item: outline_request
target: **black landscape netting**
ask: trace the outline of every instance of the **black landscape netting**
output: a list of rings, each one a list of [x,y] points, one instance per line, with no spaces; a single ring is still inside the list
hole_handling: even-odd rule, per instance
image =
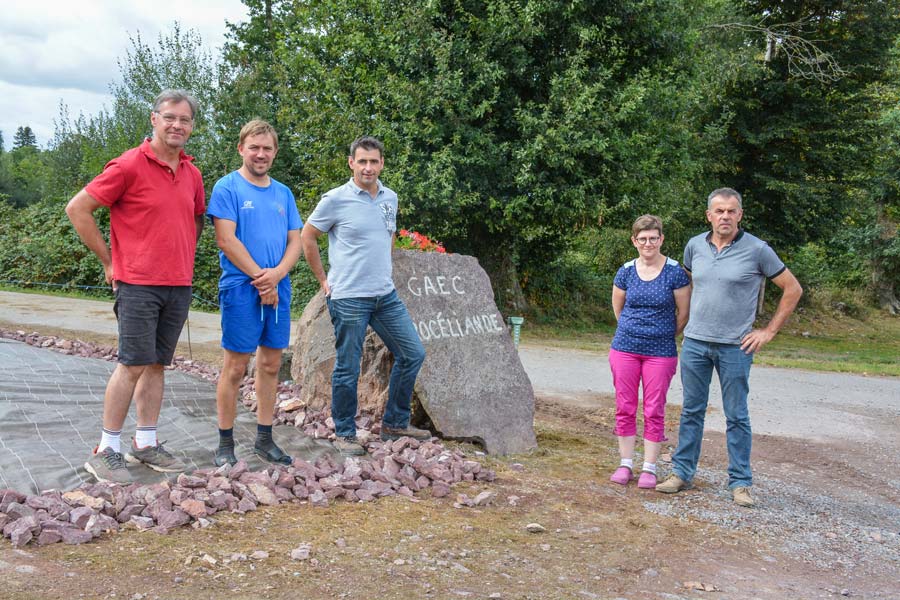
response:
[[[0,340],[0,489],[11,488],[23,493],[35,494],[48,489],[69,490],[92,479],[83,466],[101,436],[104,388],[116,363],[96,359],[71,356],[5,339]],[[188,471],[212,467],[212,455],[217,443],[217,428],[214,384],[177,371],[168,370],[158,433],[165,446],[188,465]],[[275,440],[293,456],[313,460],[322,453],[334,452],[327,441],[310,439],[294,427],[279,426],[275,428]],[[256,470],[267,465],[253,455],[252,447],[256,428],[256,416],[239,404],[235,430],[236,453]],[[165,476],[141,466],[128,465],[134,480],[148,483],[161,480]],[[122,434],[123,449],[127,448],[135,427],[133,403]]]

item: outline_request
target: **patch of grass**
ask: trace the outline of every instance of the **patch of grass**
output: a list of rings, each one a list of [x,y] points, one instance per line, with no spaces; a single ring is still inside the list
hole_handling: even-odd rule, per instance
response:
[[[603,324],[593,328],[530,323],[526,320],[521,331],[521,339],[522,343],[555,347],[604,352],[608,351],[615,331],[615,327]]]
[[[757,364],[788,368],[798,368],[821,371],[829,371],[869,375],[900,376],[900,327],[886,327],[884,331],[865,334],[853,339],[847,337],[821,336],[812,337],[784,336],[777,338],[756,357]]]
[[[794,316],[782,332],[756,356],[756,363],[770,366],[882,376],[900,376],[900,319],[880,311],[862,312],[859,319],[838,313],[804,311]]]

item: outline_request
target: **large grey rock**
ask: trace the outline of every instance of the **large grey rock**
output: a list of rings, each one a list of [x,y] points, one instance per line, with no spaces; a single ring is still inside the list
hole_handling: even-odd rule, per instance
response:
[[[533,428],[534,394],[502,316],[497,309],[489,279],[474,257],[395,250],[393,276],[395,287],[407,306],[426,349],[427,356],[416,382],[414,400],[424,411],[439,434],[449,438],[481,441],[489,453],[502,454],[523,452],[537,445]],[[292,373],[294,380],[300,382],[304,400],[312,409],[330,405],[332,371],[334,362],[334,335],[324,298],[320,291],[307,306],[297,326]],[[370,330],[364,345],[359,386],[360,409],[381,413],[387,397],[389,370],[393,359],[378,337]]]

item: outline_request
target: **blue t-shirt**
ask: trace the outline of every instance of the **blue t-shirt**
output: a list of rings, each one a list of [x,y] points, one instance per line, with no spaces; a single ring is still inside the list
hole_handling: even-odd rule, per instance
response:
[[[283,258],[286,249],[288,231],[300,229],[303,225],[292,193],[287,186],[271,178],[269,187],[259,187],[249,182],[236,170],[217,181],[210,197],[207,215],[211,218],[220,218],[236,222],[236,236],[261,268],[271,268],[277,266]],[[249,281],[250,277],[238,268],[220,251],[220,262],[222,273],[219,282],[219,289],[226,289]],[[278,287],[290,290],[289,277],[284,277]]]
[[[626,301],[619,318],[618,325],[611,347],[618,351],[649,356],[660,356],[669,357],[678,356],[675,342],[676,320],[676,305],[673,292],[690,284],[690,280],[677,261],[667,257],[666,263],[657,277],[650,281],[644,281],[638,276],[635,259],[626,263],[618,270],[614,282],[615,286],[626,292]]]
[[[330,266],[327,279],[333,300],[348,298],[370,298],[386,295],[394,290],[392,275],[392,237],[396,229],[396,220],[398,205],[398,195],[378,181],[378,190],[374,197],[358,186],[351,178],[347,183],[324,194],[315,209],[308,217],[308,223],[317,229],[328,234],[328,257]]]

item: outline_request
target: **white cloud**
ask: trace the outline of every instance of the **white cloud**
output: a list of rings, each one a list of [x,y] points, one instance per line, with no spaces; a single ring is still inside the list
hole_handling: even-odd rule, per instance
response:
[[[86,0],[78,3],[67,0],[25,0],[2,7],[0,22],[0,127],[7,149],[18,126],[30,125],[43,146],[53,134],[53,124],[61,100],[68,105],[71,114],[94,114],[111,101],[108,95],[109,84],[120,76],[116,59],[122,59],[131,45],[129,37],[140,33],[144,42],[152,44],[160,34],[169,32],[177,19],[183,29],[196,29],[206,45],[216,53],[225,41],[226,21],[234,23],[245,19],[246,7],[238,0],[128,0]]]

